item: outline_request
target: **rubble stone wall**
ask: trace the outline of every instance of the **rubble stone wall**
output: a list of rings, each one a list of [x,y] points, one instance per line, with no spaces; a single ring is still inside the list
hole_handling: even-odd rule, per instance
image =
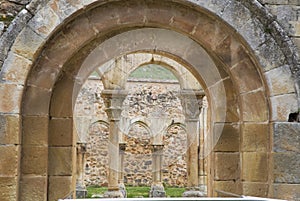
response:
[[[151,132],[157,129],[161,132],[164,132],[164,147],[163,166],[162,170],[163,176],[163,182],[168,186],[186,186],[186,171],[185,152],[187,147],[186,140],[186,133],[184,129],[184,119],[180,102],[176,94],[179,89],[179,84],[175,82],[156,83],[152,82],[136,82],[128,82],[127,86],[129,94],[124,102],[124,109],[123,114],[132,119],[141,119],[130,126],[129,130],[125,134],[126,147],[124,163],[124,180],[125,184],[134,186],[145,185],[151,185],[152,179],[152,159]],[[89,136],[87,136],[87,149],[85,175],[85,179],[86,185],[92,185],[107,186],[108,156],[107,150],[108,140],[108,131],[107,118],[104,110],[103,101],[100,94],[103,87],[101,81],[97,79],[89,79],[83,87],[77,100],[76,109],[77,116],[92,116],[91,126],[89,128]],[[147,126],[145,121],[149,121],[150,114],[155,115],[159,110],[159,115],[167,115],[162,121],[166,121],[161,125],[162,128],[152,128]]]

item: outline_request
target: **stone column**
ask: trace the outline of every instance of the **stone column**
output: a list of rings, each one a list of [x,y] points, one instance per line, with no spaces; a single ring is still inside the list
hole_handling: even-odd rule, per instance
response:
[[[84,198],[87,196],[87,192],[86,187],[84,183],[84,175],[85,159],[86,147],[86,143],[77,143],[77,170],[76,189],[76,198]]]
[[[199,117],[202,105],[202,98],[204,97],[204,93],[202,92],[190,90],[182,90],[180,93],[181,102],[185,116],[186,127],[187,133],[187,143],[188,147],[187,154],[187,186],[186,190],[183,194],[183,197],[204,197],[203,193],[199,189],[199,180],[198,164],[199,156],[198,152],[199,148],[199,138],[198,127]]]
[[[166,197],[166,193],[165,192],[164,187],[162,184],[162,165],[163,149],[164,145],[160,144],[156,144],[158,145],[152,145],[152,174],[153,172],[152,178],[153,180],[150,192],[150,197]]]
[[[120,190],[122,193],[124,198],[128,197],[127,196],[127,193],[126,188],[124,184],[124,159],[126,147],[126,143],[124,142],[120,142],[119,145],[119,168],[120,166],[119,173],[119,186]]]
[[[200,146],[199,153],[199,191],[203,193],[203,195],[207,196],[207,172],[205,162],[206,159],[204,151],[205,149],[205,137],[207,133],[207,106],[208,106],[206,98],[204,97],[202,101],[202,107],[200,117],[200,135],[199,142]]]
[[[119,123],[122,110],[122,105],[125,98],[127,94],[127,91],[121,90],[103,90],[101,95],[104,101],[106,108],[106,112],[108,116],[109,122],[109,142],[108,149],[109,161],[108,184],[108,191],[104,195],[104,197],[115,198],[119,198],[124,196],[120,190],[118,183],[119,173],[120,166],[119,168],[119,142],[120,140],[118,123]]]

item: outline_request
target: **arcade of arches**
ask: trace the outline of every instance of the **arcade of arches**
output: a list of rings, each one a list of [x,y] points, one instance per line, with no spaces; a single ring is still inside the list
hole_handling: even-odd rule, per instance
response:
[[[297,45],[299,41],[299,2],[291,0],[169,0],[156,1],[146,0],[22,0],[18,5],[22,9],[1,35],[0,50],[0,196],[1,200],[44,200],[53,201],[62,198],[75,196],[76,185],[82,176],[79,170],[83,160],[84,146],[76,146],[81,136],[76,125],[75,105],[80,89],[93,71],[100,75],[104,89],[101,93],[106,109],[108,128],[108,188],[107,197],[123,197],[125,190],[122,181],[123,138],[130,131],[128,118],[124,118],[122,105],[127,94],[126,83],[131,72],[143,64],[158,64],[170,70],[181,84],[178,94],[182,107],[187,141],[187,190],[185,196],[223,196],[216,191],[223,191],[235,194],[299,200],[300,185],[299,114],[300,67]],[[161,182],[163,135],[159,128],[165,126],[163,112],[157,110],[144,120],[137,120],[151,133],[152,181],[152,195],[157,196],[164,194]],[[198,135],[199,119],[207,120],[207,139]],[[207,117],[201,117],[201,100],[205,95],[207,99]],[[207,170],[200,171],[203,163],[201,156],[207,159]],[[148,59],[140,63],[134,63],[139,54]]]

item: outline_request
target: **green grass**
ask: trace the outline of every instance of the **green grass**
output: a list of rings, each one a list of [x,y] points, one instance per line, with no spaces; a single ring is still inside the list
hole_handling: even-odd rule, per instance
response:
[[[160,80],[177,80],[177,79],[171,71],[159,65],[153,64],[148,64],[150,65],[145,65],[138,68],[130,74],[129,78],[140,78]]]
[[[88,191],[87,196],[89,198],[93,197],[92,196],[92,195],[99,194],[101,195],[104,194],[105,191],[106,193],[107,189],[106,187],[105,187],[89,186],[91,187],[87,187],[87,193]]]
[[[149,195],[150,187],[142,186],[137,187],[129,186],[127,187],[126,188],[127,192],[127,196],[128,198],[143,197],[149,197]],[[170,187],[166,187],[165,189],[167,196],[172,197],[181,197],[183,192],[186,190],[184,188]],[[106,190],[107,192],[107,188],[105,187],[97,187],[89,186],[91,187],[87,187],[88,194],[87,197],[91,199],[92,195],[98,194],[103,195]]]

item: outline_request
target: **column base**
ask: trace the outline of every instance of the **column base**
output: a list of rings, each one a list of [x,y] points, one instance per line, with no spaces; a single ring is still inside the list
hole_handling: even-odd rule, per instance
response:
[[[87,196],[87,191],[85,187],[80,185],[76,185],[76,198],[86,198]]]
[[[119,188],[122,194],[123,194],[123,198],[127,198],[127,193],[126,188],[124,184],[125,183],[120,183],[119,186]]]
[[[198,187],[191,187],[193,188],[189,187],[191,188],[187,188],[185,192],[182,195],[182,197],[207,197],[207,193],[205,192],[200,191],[200,188]]]
[[[203,185],[199,185],[199,191],[203,193],[204,197],[207,197],[207,186],[202,184]]]
[[[161,184],[153,184],[151,187],[151,189],[149,193],[149,197],[166,197],[166,193],[164,189],[164,186]]]
[[[123,195],[123,193],[119,190],[109,190],[105,192],[103,196],[105,198],[124,198]]]

